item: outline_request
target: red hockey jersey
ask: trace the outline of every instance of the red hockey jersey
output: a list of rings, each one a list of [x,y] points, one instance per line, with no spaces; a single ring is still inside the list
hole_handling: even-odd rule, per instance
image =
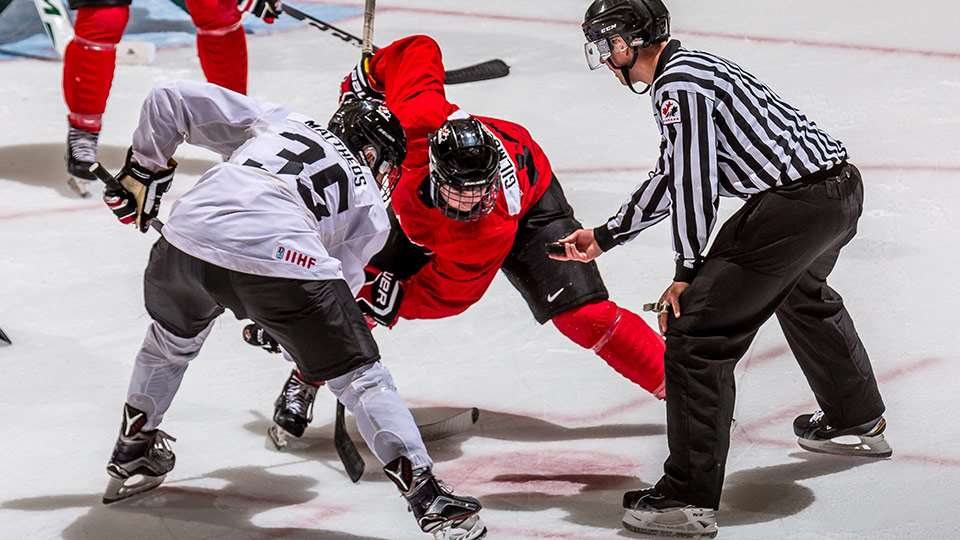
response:
[[[410,240],[433,253],[430,262],[406,283],[405,296],[398,315],[406,319],[442,318],[463,312],[484,294],[513,246],[519,222],[530,208],[539,200],[552,180],[553,173],[547,157],[525,128],[517,124],[499,119],[476,116],[501,143],[501,189],[493,212],[475,222],[460,222],[444,216],[429,201],[429,170],[427,136],[438,129],[448,118],[465,115],[457,106],[447,101],[444,88],[444,68],[439,47],[431,37],[412,36],[400,40],[378,51],[370,61],[370,83],[385,94],[387,105],[403,125],[408,141],[408,153],[399,182],[393,194],[392,205],[404,232]]]

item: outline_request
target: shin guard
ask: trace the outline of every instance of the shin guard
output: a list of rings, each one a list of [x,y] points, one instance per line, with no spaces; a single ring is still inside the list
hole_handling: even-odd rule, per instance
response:
[[[70,126],[92,132],[100,132],[102,118],[112,83],[116,61],[116,46],[121,38],[129,17],[129,6],[112,6],[108,7],[83,7],[78,10],[75,26],[75,37],[68,45],[64,56],[63,87],[65,100],[69,111],[68,119]]]
[[[245,34],[241,22],[241,14],[234,0],[187,0],[187,5],[197,29],[197,50],[201,65],[208,82],[215,84],[242,94],[247,93],[247,75],[248,61]]]
[[[560,332],[582,347],[591,349],[618,373],[647,390],[660,399],[664,399],[664,342],[637,314],[618,306],[614,302],[608,300],[576,307],[551,319]]]

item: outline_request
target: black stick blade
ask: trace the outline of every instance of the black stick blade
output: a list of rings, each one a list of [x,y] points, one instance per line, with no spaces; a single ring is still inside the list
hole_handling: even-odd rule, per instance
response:
[[[343,404],[338,401],[337,405],[334,438],[334,442],[336,450],[343,464],[348,476],[353,483],[357,483],[361,478],[365,469],[365,463],[347,432],[345,424],[345,408]]]
[[[4,343],[8,345],[12,345],[12,342],[8,336],[4,333],[2,329],[0,329],[0,343]]]
[[[477,64],[458,69],[446,71],[445,78],[445,84],[450,85],[467,83],[506,77],[510,72],[510,66],[500,59],[493,59]]]

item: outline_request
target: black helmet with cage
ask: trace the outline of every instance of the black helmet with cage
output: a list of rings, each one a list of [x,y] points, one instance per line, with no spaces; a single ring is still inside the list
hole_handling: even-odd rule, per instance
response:
[[[638,93],[634,87],[628,73],[636,62],[638,49],[645,48],[664,42],[670,37],[670,15],[662,0],[593,0],[585,14],[582,29],[586,38],[585,53],[588,65],[594,71],[610,61],[612,53],[611,39],[619,35],[628,46],[634,49],[633,62],[624,66],[611,65],[621,70],[627,83],[632,91]]]
[[[459,221],[475,221],[490,213],[495,207],[500,185],[500,155],[497,143],[492,134],[477,120],[473,118],[449,120],[429,137],[430,183],[430,193],[433,203],[446,216]]]
[[[406,156],[406,138],[402,125],[382,101],[375,100],[348,100],[340,106],[328,123],[328,130],[341,139],[349,150],[369,166],[378,182],[384,201],[388,201],[400,175],[402,164]]]

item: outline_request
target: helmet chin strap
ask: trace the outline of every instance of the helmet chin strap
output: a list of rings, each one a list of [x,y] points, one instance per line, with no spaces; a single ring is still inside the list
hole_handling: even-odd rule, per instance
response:
[[[634,54],[632,59],[628,66],[618,66],[615,64],[611,63],[614,67],[618,68],[631,91],[638,95],[645,95],[650,89],[652,85],[647,84],[643,91],[637,91],[630,75],[630,71],[635,65],[639,57],[639,47],[633,45],[632,49]]]

